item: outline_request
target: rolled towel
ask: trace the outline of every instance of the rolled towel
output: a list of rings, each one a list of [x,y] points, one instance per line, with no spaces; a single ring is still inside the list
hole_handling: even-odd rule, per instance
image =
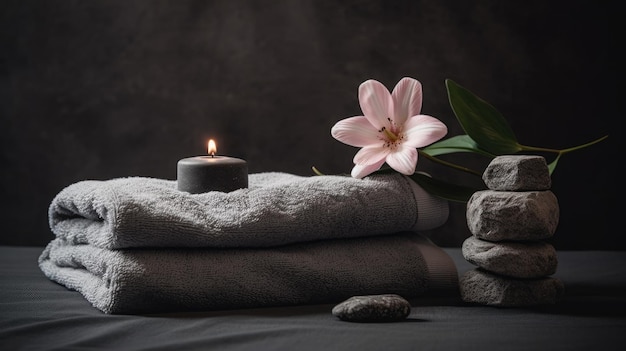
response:
[[[454,263],[446,253],[427,239],[415,233],[399,233],[365,238],[327,240],[260,249],[202,249],[198,248],[176,249],[133,249],[109,250],[87,245],[74,245],[60,239],[51,241],[39,258],[40,268],[48,278],[81,293],[93,306],[106,313],[119,314],[154,313],[191,310],[195,311],[327,303],[335,303],[356,295],[395,293],[408,299],[432,294],[437,296],[458,294],[458,276]]]
[[[431,229],[444,224],[448,217],[448,203],[427,193],[409,178],[399,174],[375,175],[362,180],[343,176],[323,176],[303,177],[285,173],[270,172],[249,175],[249,188],[226,193],[214,192],[191,194],[177,190],[175,181],[151,178],[132,177],[98,181],[82,181],[66,187],[54,198],[49,208],[49,221],[51,229],[58,238],[74,244],[86,244],[109,249],[137,247],[212,247],[216,248],[267,247],[315,240],[377,235],[406,231],[417,231]]]

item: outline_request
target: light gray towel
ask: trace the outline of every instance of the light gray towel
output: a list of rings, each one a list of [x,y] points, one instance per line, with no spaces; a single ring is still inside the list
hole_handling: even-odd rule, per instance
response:
[[[253,173],[249,177],[249,188],[226,193],[214,192],[191,194],[177,190],[175,181],[135,177],[98,181],[82,181],[66,187],[54,198],[49,208],[50,227],[57,237],[74,244],[86,244],[109,249],[137,247],[212,247],[216,248],[265,247],[325,239],[378,235],[403,231],[417,231],[435,228],[445,223],[448,217],[448,202],[427,193],[409,178],[399,174],[378,175],[360,179],[342,176],[319,176],[305,177],[282,173]]]
[[[60,239],[53,240],[45,249],[39,259],[40,268],[48,278],[80,293],[95,307],[106,313],[119,314],[154,313],[191,310],[195,311],[327,303],[335,303],[356,295],[396,293],[408,299],[434,294],[454,295],[458,292],[457,269],[447,253],[417,233],[399,233],[388,235],[364,238],[327,240],[260,249],[135,249],[109,250],[87,245],[72,245]]]

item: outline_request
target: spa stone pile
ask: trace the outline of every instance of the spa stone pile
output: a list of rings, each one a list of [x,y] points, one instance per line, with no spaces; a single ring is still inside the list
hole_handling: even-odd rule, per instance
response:
[[[553,304],[562,295],[564,288],[562,281],[550,276],[556,272],[557,264],[557,256],[555,248],[544,240],[553,236],[559,220],[559,207],[556,196],[550,191],[551,179],[545,159],[541,156],[515,155],[495,157],[485,170],[482,177],[489,190],[475,192],[467,204],[467,222],[472,236],[465,240],[462,246],[463,257],[478,268],[464,273],[460,280],[460,288],[462,299],[466,302],[486,305],[508,307]]]

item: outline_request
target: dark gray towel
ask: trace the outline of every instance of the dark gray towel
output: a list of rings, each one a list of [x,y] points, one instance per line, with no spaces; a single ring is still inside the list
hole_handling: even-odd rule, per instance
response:
[[[108,250],[89,245],[75,245],[56,238],[46,247],[39,260],[40,268],[48,278],[80,293],[94,306],[104,312],[116,314],[149,313],[191,310],[195,311],[321,303],[334,303],[355,295],[395,293],[408,299],[421,296],[430,292],[456,292],[458,288],[457,273],[454,263],[444,251],[416,233],[400,233],[366,238],[326,240],[260,249],[134,249]]]
[[[51,228],[58,238],[77,245],[86,244],[109,249],[137,247],[213,247],[218,248],[265,247],[324,239],[379,235],[404,231],[417,231],[435,228],[445,223],[448,217],[448,203],[427,193],[407,177],[399,174],[378,175],[362,179],[340,176],[322,176],[304,177],[283,173],[258,173],[249,175],[249,188],[226,193],[216,192],[194,194],[178,191],[174,181],[149,178],[121,178],[104,181],[82,181],[66,187],[53,200],[49,209],[49,220]]]

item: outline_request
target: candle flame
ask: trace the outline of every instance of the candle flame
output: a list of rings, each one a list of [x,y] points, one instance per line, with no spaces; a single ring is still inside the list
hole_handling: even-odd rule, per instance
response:
[[[212,139],[211,138],[208,142],[208,154],[212,156],[215,156],[215,154],[217,151],[217,149],[215,141]]]

